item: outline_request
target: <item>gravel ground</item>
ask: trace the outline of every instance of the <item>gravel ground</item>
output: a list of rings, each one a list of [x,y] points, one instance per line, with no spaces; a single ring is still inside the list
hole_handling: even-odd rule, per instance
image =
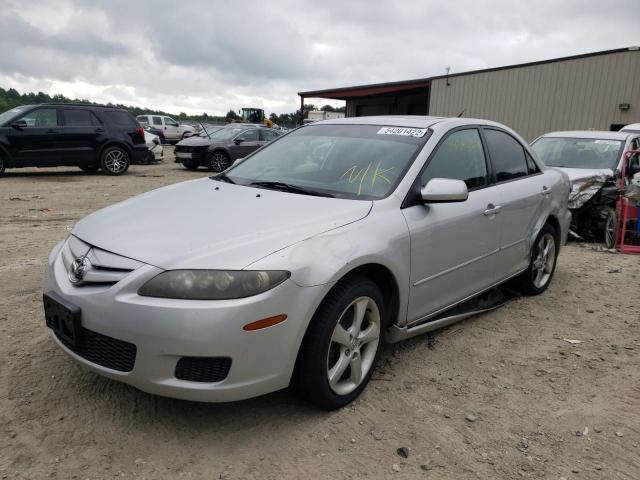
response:
[[[86,174],[76,169],[11,170],[0,181],[0,336],[0,477],[29,479],[168,478],[289,479],[302,478],[363,479],[377,478],[480,479],[546,478],[551,479],[640,479],[640,257],[624,256],[572,243],[562,250],[552,287],[540,297],[515,299],[502,308],[435,333],[430,343],[425,336],[385,349],[384,362],[361,399],[346,409],[330,413],[315,410],[284,391],[244,402],[229,404],[199,404],[151,396],[83,370],[54,345],[44,324],[41,302],[41,283],[47,254],[77,220],[100,208],[160,186],[207,175],[206,171],[190,172],[173,163],[172,149],[168,146],[163,164],[133,167],[123,178]],[[563,339],[581,340],[576,345]]]

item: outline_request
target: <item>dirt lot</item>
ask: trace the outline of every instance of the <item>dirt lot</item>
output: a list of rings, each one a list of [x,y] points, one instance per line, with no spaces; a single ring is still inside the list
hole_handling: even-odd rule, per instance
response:
[[[517,299],[497,311],[471,319],[434,334],[431,349],[426,336],[386,349],[384,363],[360,401],[341,411],[324,414],[300,402],[286,391],[235,404],[200,404],[155,397],[84,371],[55,346],[44,324],[41,303],[41,281],[48,252],[77,220],[97,209],[160,186],[202,176],[208,172],[189,172],[173,163],[169,147],[164,164],[132,167],[123,178],[85,174],[75,169],[10,171],[0,182],[0,336],[0,478],[120,478],[267,479],[322,478],[349,479],[386,478],[465,479],[469,478],[640,479],[640,258],[597,251],[591,246],[568,245],[562,252],[554,282],[546,295]],[[400,446],[410,449],[406,459],[395,453]],[[581,339],[581,344],[570,344],[563,339]]]

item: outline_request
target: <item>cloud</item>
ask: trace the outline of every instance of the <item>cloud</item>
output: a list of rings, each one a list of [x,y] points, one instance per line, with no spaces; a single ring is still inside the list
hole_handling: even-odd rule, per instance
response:
[[[620,13],[637,11],[636,0],[614,0],[606,3],[580,0],[524,2],[500,0],[415,1],[389,2],[379,0],[246,2],[152,0],[144,1],[112,0],[108,2],[81,0],[29,1],[6,0],[0,15],[0,81],[19,90],[41,89],[50,93],[76,94],[99,102],[114,101],[180,112],[220,114],[246,106],[256,106],[280,113],[294,110],[298,105],[297,91],[440,75],[448,65],[454,72],[523,62],[632,45],[637,42],[634,16]]]

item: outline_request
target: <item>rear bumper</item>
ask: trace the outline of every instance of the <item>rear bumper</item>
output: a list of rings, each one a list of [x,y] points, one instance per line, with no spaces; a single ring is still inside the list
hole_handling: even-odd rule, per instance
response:
[[[139,164],[144,163],[147,158],[148,154],[148,149],[145,143],[138,145],[134,145],[131,152],[131,164]]]

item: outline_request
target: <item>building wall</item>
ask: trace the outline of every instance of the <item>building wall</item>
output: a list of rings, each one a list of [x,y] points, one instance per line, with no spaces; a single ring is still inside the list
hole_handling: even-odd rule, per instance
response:
[[[551,131],[585,129],[610,130],[612,124],[624,124],[640,122],[640,51],[626,51],[538,65],[450,77],[448,87],[444,78],[432,79],[429,115],[444,116],[457,116],[464,110],[464,117],[491,119],[508,125],[530,141],[543,133]],[[623,103],[629,103],[632,107],[627,111],[621,111],[618,105]]]

